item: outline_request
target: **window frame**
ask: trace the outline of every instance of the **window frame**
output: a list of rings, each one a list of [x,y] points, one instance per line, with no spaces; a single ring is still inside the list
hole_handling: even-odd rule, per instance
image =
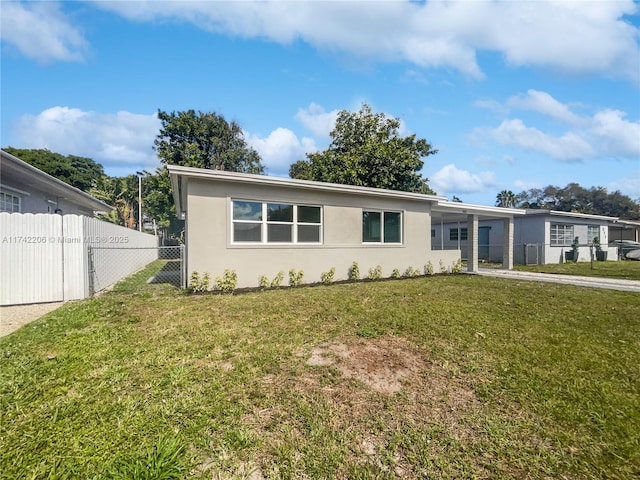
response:
[[[597,238],[601,241],[600,234],[600,226],[592,225],[587,225],[587,244],[591,245],[592,244],[594,239]],[[591,234],[595,229],[595,235]]]
[[[285,201],[273,200],[257,200],[241,198],[232,198],[230,202],[230,241],[231,245],[245,246],[254,245],[282,246],[301,245],[323,245],[323,206],[319,205],[303,203],[293,203]],[[261,216],[260,220],[246,220],[234,218],[234,208],[235,202],[243,202],[261,204]],[[260,241],[244,241],[235,239],[235,224],[245,224],[260,225]],[[283,205],[292,206],[292,221],[274,220],[269,220],[269,205]],[[291,241],[269,241],[269,226],[275,226],[282,225],[291,226]],[[319,211],[319,222],[304,222],[298,221],[298,207],[306,207],[317,208]],[[312,226],[318,228],[318,241],[300,241],[299,227],[307,227]]]
[[[464,227],[456,228],[458,227],[454,228],[450,228],[449,233],[449,241],[467,241],[468,239],[468,227]]]
[[[17,213],[22,213],[22,196],[5,190],[0,190],[0,212]],[[6,205],[11,205],[12,209],[5,209]],[[6,197],[11,197],[11,201],[9,202]],[[17,201],[17,210],[13,208],[16,206],[16,199]]]
[[[575,225],[566,223],[551,223],[550,226],[550,246],[558,247],[562,247],[571,246],[575,237],[574,238]],[[561,229],[562,233],[561,235],[559,231]],[[566,232],[570,232],[568,236]]]
[[[403,211],[399,210],[364,209],[363,207],[361,217],[362,221],[361,225],[362,243],[364,245],[404,245],[403,225],[404,227]],[[364,230],[364,217],[365,213],[380,213],[380,241],[365,241]],[[397,214],[399,217],[399,241],[395,242],[385,241],[385,214]]]

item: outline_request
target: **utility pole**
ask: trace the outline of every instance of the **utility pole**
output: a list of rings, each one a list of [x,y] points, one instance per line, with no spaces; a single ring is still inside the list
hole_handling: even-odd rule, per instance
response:
[[[142,229],[142,177],[145,173],[138,171],[136,173],[138,177],[139,182],[138,189],[138,208],[139,212],[138,218],[139,216],[138,223],[138,228],[141,233]]]

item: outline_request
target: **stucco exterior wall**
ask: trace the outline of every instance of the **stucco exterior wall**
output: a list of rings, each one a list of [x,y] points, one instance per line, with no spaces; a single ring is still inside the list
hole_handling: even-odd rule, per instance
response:
[[[461,257],[459,251],[431,251],[431,220],[429,203],[409,200],[388,199],[356,194],[343,194],[288,187],[278,187],[232,182],[192,179],[187,182],[187,269],[189,276],[194,270],[203,275],[206,271],[214,278],[221,275],[225,269],[235,270],[238,276],[238,287],[256,287],[262,274],[271,279],[281,271],[285,272],[284,285],[288,284],[288,273],[291,268],[304,271],[304,283],[312,283],[321,281],[321,273],[335,267],[335,281],[348,279],[348,270],[353,261],[358,262],[361,278],[365,278],[369,269],[381,265],[383,278],[390,276],[395,267],[402,272],[410,266],[421,271],[429,260],[438,272],[440,259],[448,268]],[[232,216],[231,203],[234,199],[322,206],[322,245],[299,244],[251,244],[231,243]],[[402,244],[362,244],[362,210],[402,211]]]

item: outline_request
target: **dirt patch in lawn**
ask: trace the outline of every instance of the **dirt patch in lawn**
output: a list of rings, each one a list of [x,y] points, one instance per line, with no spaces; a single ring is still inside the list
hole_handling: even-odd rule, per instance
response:
[[[313,348],[310,358],[306,361],[309,366],[331,366],[336,368],[344,377],[361,381],[377,392],[388,394],[399,392],[403,388],[403,384],[419,381],[422,372],[427,367],[427,363],[423,357],[412,349],[406,340],[399,338],[386,336],[374,339],[361,339],[349,342],[324,343]]]

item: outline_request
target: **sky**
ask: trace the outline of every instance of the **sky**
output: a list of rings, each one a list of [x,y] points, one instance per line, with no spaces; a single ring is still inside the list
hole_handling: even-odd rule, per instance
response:
[[[640,3],[627,0],[587,1],[262,1],[40,1],[18,2],[1,0],[0,146],[47,149],[55,152],[89,157],[102,164],[109,175],[128,175],[142,169],[153,171],[160,164],[152,146],[161,126],[156,112],[193,110],[216,113],[241,125],[248,143],[260,153],[268,175],[288,176],[289,165],[309,153],[327,148],[338,111],[358,111],[365,102],[376,112],[400,119],[400,133],[426,139],[439,153],[425,158],[422,173],[437,194],[483,205],[494,205],[498,191],[521,191],[553,185],[562,187],[573,181],[586,188],[599,186],[640,199]]]

